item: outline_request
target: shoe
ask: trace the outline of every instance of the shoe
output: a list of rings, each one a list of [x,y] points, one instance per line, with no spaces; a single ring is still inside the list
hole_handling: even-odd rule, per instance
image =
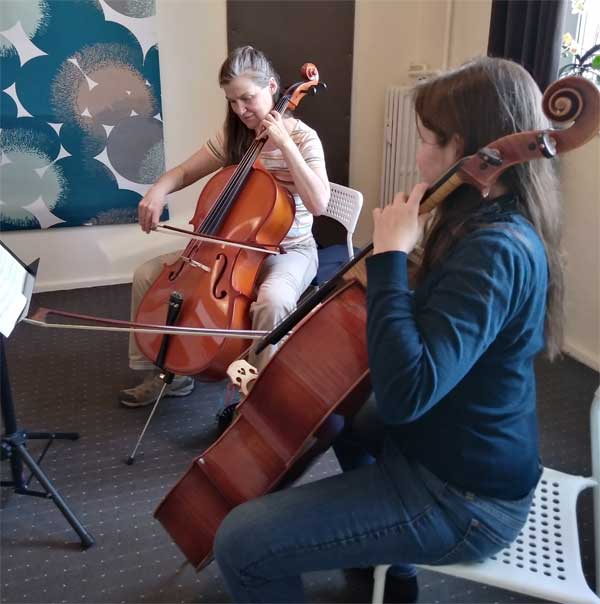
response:
[[[407,603],[412,604],[418,602],[419,592],[418,581],[416,576],[408,577],[401,577],[389,574],[389,570],[384,593],[384,604],[403,604]]]
[[[138,386],[120,391],[119,396],[119,400],[121,404],[130,408],[147,406],[153,404],[157,399],[161,391],[164,384],[163,380],[157,375],[150,375],[141,383]],[[193,391],[195,383],[193,377],[176,375],[170,384],[168,384],[165,390],[164,397],[181,397],[189,395]]]
[[[413,604],[418,602],[419,593],[419,589],[417,576],[399,576],[391,574],[391,568],[387,573],[383,600],[384,604]],[[362,567],[345,569],[347,574],[367,583],[372,585],[373,579],[373,567]]]
[[[227,387],[224,394],[223,401],[223,405],[220,411],[216,415],[218,430],[218,434],[221,435],[231,423],[235,416],[236,409],[241,399],[241,394],[239,390],[233,388]]]
[[[218,434],[221,435],[227,428],[231,423],[235,417],[235,413],[238,403],[234,403],[227,406],[216,414],[218,430]]]

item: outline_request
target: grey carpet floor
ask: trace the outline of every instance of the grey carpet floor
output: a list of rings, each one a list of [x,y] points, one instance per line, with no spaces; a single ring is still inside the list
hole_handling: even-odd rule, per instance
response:
[[[55,440],[41,466],[74,513],[97,542],[91,549],[82,550],[77,536],[52,501],[20,495],[7,487],[2,489],[0,589],[2,603],[149,603],[228,602],[216,564],[197,574],[189,565],[181,569],[183,557],[151,513],[190,463],[216,438],[215,414],[221,403],[223,384],[198,384],[190,397],[163,400],[133,465],[124,464],[148,416],[148,408],[130,410],[119,405],[115,396],[120,389],[134,384],[137,376],[127,368],[127,338],[123,334],[43,329],[20,324],[7,343],[8,365],[19,428],[31,431],[76,431],[81,435],[78,441]],[[598,383],[598,373],[567,357],[553,364],[540,360],[537,364],[541,442],[544,464],[567,472],[590,475],[589,406]],[[36,294],[33,304],[127,319],[129,304],[129,285]],[[505,591],[424,571],[420,574],[421,602],[532,602],[536,600]],[[370,602],[371,584],[363,575],[333,571],[306,575],[307,598],[314,602]],[[580,497],[581,543],[586,575],[593,582],[593,533],[590,491]],[[340,471],[332,453],[325,453],[302,480],[312,480]],[[33,454],[39,454],[44,443],[30,440],[28,447]],[[10,479],[10,464],[2,462],[2,479]],[[39,488],[34,479],[30,487]]]

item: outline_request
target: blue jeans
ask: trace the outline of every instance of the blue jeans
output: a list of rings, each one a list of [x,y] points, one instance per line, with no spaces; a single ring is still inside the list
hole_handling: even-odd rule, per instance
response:
[[[505,501],[464,492],[438,478],[421,465],[404,457],[391,442],[381,438],[372,442],[374,417],[368,413],[342,436],[335,448],[345,472],[321,480],[276,492],[239,505],[225,518],[216,535],[214,553],[233,601],[259,603],[304,602],[301,573],[331,569],[393,564],[397,573],[407,575],[415,574],[413,564],[437,565],[480,560],[498,552],[515,539],[526,519],[534,491],[518,501]],[[357,464],[356,448],[363,426],[367,426],[365,445],[375,455],[372,460],[362,457]],[[373,442],[385,442],[385,446],[373,450]]]

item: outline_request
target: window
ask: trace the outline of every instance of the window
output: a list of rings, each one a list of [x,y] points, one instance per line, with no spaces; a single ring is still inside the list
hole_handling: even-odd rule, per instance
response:
[[[600,86],[600,2],[596,0],[570,0],[571,8],[565,18],[564,31],[561,50],[561,58],[559,66],[559,75],[581,75],[593,80]]]

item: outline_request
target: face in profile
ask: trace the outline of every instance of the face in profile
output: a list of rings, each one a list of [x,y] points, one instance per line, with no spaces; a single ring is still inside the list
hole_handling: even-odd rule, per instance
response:
[[[419,145],[416,156],[416,161],[419,171],[421,179],[428,184],[432,184],[442,176],[462,155],[463,146],[458,136],[453,135],[447,144],[443,146],[440,145],[436,134],[431,130],[424,126],[419,118],[417,118],[417,129],[419,136]]]

